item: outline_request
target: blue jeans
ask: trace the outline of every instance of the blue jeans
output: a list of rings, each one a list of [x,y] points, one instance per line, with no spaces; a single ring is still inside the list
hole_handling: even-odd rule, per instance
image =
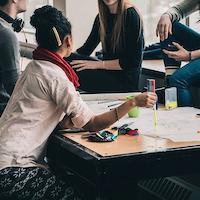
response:
[[[169,81],[168,83],[170,87],[176,87],[178,91],[178,102],[179,106],[192,106],[192,97],[189,88],[194,85],[200,87],[200,59],[196,59],[191,61],[186,65],[181,68],[178,69],[174,74],[169,77]],[[173,25],[173,35],[170,35],[165,41],[161,42],[162,48],[165,48],[167,45],[172,43],[173,41],[178,43],[183,46],[183,47],[189,51],[200,49],[200,34],[194,31],[188,27],[178,22],[174,22]],[[169,58],[165,55],[164,56],[164,60],[165,66],[178,66],[181,64],[180,63],[174,60]]]

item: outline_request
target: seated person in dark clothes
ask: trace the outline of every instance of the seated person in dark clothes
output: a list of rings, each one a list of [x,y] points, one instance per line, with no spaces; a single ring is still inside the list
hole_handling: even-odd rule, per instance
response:
[[[79,78],[80,85],[80,89],[89,92],[121,92],[134,91],[138,90],[138,83],[142,60],[143,43],[144,45],[142,22],[137,10],[132,4],[131,2],[122,0],[98,0],[99,9],[99,13],[96,18],[91,32],[87,40],[81,48],[77,49],[77,53],[81,55],[80,59],[76,55],[76,59],[72,56],[67,60],[72,62],[70,63],[76,71]],[[94,60],[89,58],[90,55],[101,41],[103,52],[103,60]]]

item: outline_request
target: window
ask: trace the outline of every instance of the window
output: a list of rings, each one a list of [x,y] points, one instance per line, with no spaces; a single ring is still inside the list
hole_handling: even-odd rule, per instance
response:
[[[38,8],[43,6],[44,5],[50,4],[51,5],[53,4],[51,0],[29,0],[28,4],[28,8],[26,12],[23,15],[22,13],[23,17],[22,18],[24,19],[25,23],[25,31],[28,32],[33,30],[30,24],[30,16],[33,14],[34,10]]]
[[[25,22],[25,31],[30,33],[34,31],[33,30],[29,22],[30,21],[30,17],[35,9],[44,5],[49,4],[54,6],[61,10],[69,19],[72,24],[72,28],[74,41],[74,49],[80,47],[84,42],[88,36],[91,30],[94,19],[98,11],[97,4],[97,0],[84,0],[84,4],[82,0],[29,0],[29,4],[27,12],[23,14]],[[146,44],[157,42],[160,40],[156,36],[156,27],[161,14],[165,12],[169,7],[183,0],[132,0],[133,4],[139,9],[143,17],[145,38]],[[195,30],[200,30],[200,23],[196,23],[200,18],[198,13],[191,15],[190,20],[190,24],[192,28],[195,28]],[[35,41],[32,39],[27,40],[30,42]]]
[[[163,13],[171,6],[181,1],[179,0],[134,0],[132,1],[141,12],[143,17],[144,25],[145,41],[148,45],[148,43],[152,43],[158,41],[158,39],[156,36],[156,27],[159,19],[162,14]]]
[[[198,32],[200,32],[200,24],[199,19],[200,21],[200,14],[198,10],[197,12],[192,14],[191,16],[190,14],[189,20],[189,24],[191,28]]]

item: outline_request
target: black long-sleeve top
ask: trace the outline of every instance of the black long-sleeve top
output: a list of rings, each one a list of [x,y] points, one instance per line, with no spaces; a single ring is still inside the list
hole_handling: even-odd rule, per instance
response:
[[[130,75],[130,73],[141,67],[142,58],[142,54],[144,43],[143,30],[141,26],[141,20],[139,15],[136,10],[132,7],[126,10],[125,27],[125,41],[122,49],[119,50],[115,53],[113,53],[110,47],[111,47],[111,37],[114,26],[116,15],[117,14],[112,14],[110,13],[108,17],[108,30],[106,30],[106,38],[105,42],[106,50],[107,51],[103,50],[103,59],[106,60],[110,60],[119,59],[120,67],[126,72]],[[100,29],[99,15],[97,15],[94,22],[92,30],[89,36],[83,46],[78,49],[77,50],[78,53],[83,55],[87,55],[87,56],[91,54],[100,42],[99,27]]]

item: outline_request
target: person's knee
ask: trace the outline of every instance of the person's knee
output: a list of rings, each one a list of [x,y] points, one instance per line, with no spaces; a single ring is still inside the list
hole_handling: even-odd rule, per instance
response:
[[[178,29],[179,31],[182,26],[182,24],[178,21],[174,21],[172,24],[172,31],[175,32],[176,32]]]
[[[181,79],[179,78],[180,77],[175,74],[174,74],[170,76],[169,79],[169,86],[173,87],[177,87],[180,86],[181,82]]]
[[[186,82],[180,74],[175,72],[174,74],[169,77],[169,86],[171,87],[175,87],[184,89],[187,88],[187,84]]]
[[[175,33],[180,30],[181,26],[181,23],[177,21],[176,21],[172,23],[172,30],[173,34],[168,36],[168,38],[163,41],[160,41],[161,47],[163,49],[167,48],[168,46],[169,43],[170,45],[173,41],[177,41],[176,40],[174,36],[174,32]]]

